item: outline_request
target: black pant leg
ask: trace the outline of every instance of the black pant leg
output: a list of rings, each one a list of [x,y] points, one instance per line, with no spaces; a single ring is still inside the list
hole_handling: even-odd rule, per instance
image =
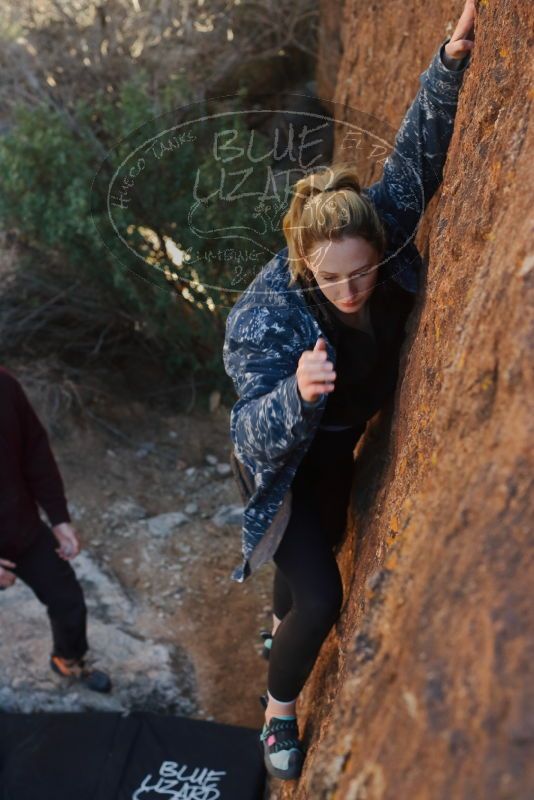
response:
[[[41,529],[34,543],[19,558],[14,573],[30,587],[40,602],[46,606],[51,625],[53,640],[53,654],[65,658],[81,658],[88,650],[86,627],[87,612],[83,592],[71,564],[58,556],[56,549],[59,545],[51,529],[46,523],[42,522]]]
[[[279,567],[275,565],[273,585],[273,613],[281,620],[288,613],[292,605],[292,598],[291,587]]]
[[[345,534],[354,469],[354,457],[353,453],[356,443],[366,428],[336,431],[327,431],[319,430],[295,477],[296,484],[301,492],[316,496],[318,500],[318,513],[326,536],[332,547],[337,546]]]
[[[345,532],[354,465],[353,450],[361,431],[319,433],[300,465],[292,484],[292,509],[288,526],[273,558],[276,565],[273,591],[274,609],[277,616],[282,619],[274,637],[269,658],[268,688],[271,695],[278,700],[287,702],[297,697],[312,669],[322,644],[339,615],[343,599],[342,581],[333,549]]]
[[[293,498],[292,511],[288,526],[274,556],[274,561],[290,587],[294,603],[281,621],[274,636],[269,658],[268,687],[270,694],[277,700],[287,702],[297,697],[312,669],[323,641],[339,615],[343,597],[342,581],[333,551],[325,535],[316,511],[306,498],[297,492]]]

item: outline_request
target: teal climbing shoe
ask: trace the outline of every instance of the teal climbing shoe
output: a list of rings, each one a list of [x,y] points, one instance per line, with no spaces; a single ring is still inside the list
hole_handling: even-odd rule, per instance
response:
[[[265,766],[268,773],[274,777],[287,780],[295,779],[300,776],[305,755],[305,747],[298,737],[298,728],[296,716],[286,718],[273,716],[268,723],[264,723],[260,738],[263,745]]]
[[[271,631],[265,630],[261,630],[260,634],[263,640],[263,646],[261,654],[264,659],[269,660],[270,652],[272,646],[273,636]]]

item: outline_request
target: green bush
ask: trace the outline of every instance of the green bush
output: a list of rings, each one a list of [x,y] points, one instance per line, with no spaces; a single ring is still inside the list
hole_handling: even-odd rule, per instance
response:
[[[89,102],[80,100],[72,110],[46,106],[17,108],[10,131],[0,139],[0,168],[4,177],[0,189],[0,212],[4,226],[15,230],[20,239],[46,258],[35,260],[32,270],[45,270],[44,264],[53,263],[69,286],[75,277],[96,291],[103,308],[113,308],[131,320],[132,335],[144,335],[171,374],[203,372],[202,384],[222,388],[226,385],[221,353],[226,313],[237,295],[227,289],[243,290],[253,274],[238,282],[241,266],[223,253],[243,253],[250,235],[249,248],[259,247],[253,210],[265,187],[265,170],[255,169],[246,180],[247,198],[202,203],[191,223],[188,218],[192,204],[191,188],[200,173],[199,193],[204,197],[218,189],[223,168],[237,174],[249,168],[246,151],[223,166],[213,159],[213,142],[218,130],[233,127],[235,142],[246,148],[250,135],[237,105],[231,115],[183,126],[183,141],[158,159],[155,154],[165,137],[157,139],[152,150],[145,143],[178,120],[185,122],[202,116],[206,109],[195,105],[173,111],[173,98],[185,92],[184,78],[169,83],[160,97],[151,97],[148,75],[140,71],[135,80],[121,86],[113,97],[100,92]],[[109,222],[108,203],[133,162],[127,158],[137,146],[146,159],[141,178],[128,195],[128,203],[113,210],[123,243]],[[258,271],[271,252],[284,245],[279,229],[273,226],[259,233],[265,257],[246,265]],[[189,253],[190,259],[178,268],[166,252],[165,241],[173,241],[180,250]],[[268,143],[254,133],[254,155],[267,157]],[[109,184],[116,174],[112,192]]]

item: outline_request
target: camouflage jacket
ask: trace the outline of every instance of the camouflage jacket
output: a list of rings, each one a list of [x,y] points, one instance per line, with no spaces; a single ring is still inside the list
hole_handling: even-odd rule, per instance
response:
[[[301,354],[313,348],[319,336],[325,337],[329,360],[336,364],[336,349],[311,312],[301,289],[296,286],[288,287],[289,273],[286,246],[268,262],[234,304],[227,318],[223,355],[224,368],[234,383],[238,398],[230,413],[231,463],[245,505],[242,530],[242,560],[231,573],[231,580],[241,583],[273,556],[283,535],[291,510],[291,481],[315,434],[329,394],[322,394],[315,404],[303,403],[297,388],[296,370]],[[443,167],[453,130],[459,90],[471,55],[453,65],[443,51],[449,37],[442,42],[425,71],[420,75],[418,91],[399,128],[392,151],[385,161],[381,179],[362,191],[371,199],[385,225],[388,237],[388,249],[381,267],[383,277],[397,282],[403,289],[415,294],[418,290],[421,270],[425,265],[413,242],[420,218],[442,179]]]

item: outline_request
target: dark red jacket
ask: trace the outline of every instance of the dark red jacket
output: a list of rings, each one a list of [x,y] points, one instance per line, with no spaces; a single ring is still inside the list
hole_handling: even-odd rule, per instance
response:
[[[31,405],[19,381],[6,369],[0,366],[0,558],[16,559],[34,540],[41,524],[37,504],[44,510],[52,526],[65,522],[70,522],[62,479],[50,446],[47,433]]]

